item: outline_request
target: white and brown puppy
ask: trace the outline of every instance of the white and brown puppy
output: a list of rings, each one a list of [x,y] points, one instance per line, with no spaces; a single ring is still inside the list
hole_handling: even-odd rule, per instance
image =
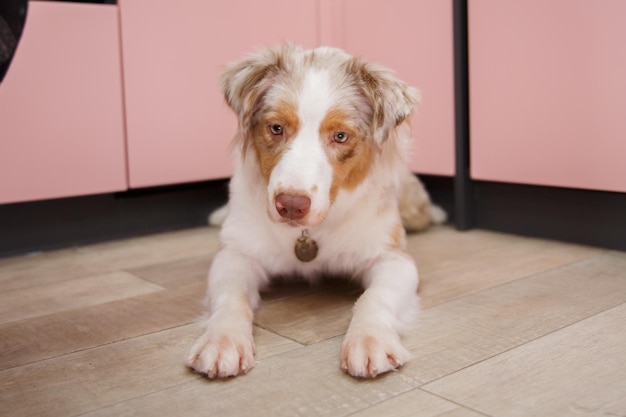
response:
[[[237,165],[230,186],[230,200],[221,232],[222,248],[215,257],[208,276],[208,315],[205,332],[191,349],[186,365],[210,378],[236,376],[254,368],[253,312],[260,302],[259,291],[274,277],[300,277],[312,281],[323,275],[343,276],[359,280],[366,289],[355,305],[353,316],[342,346],[340,367],[354,377],[372,377],[399,367],[412,356],[401,344],[398,332],[414,317],[417,307],[418,272],[413,260],[405,251],[405,227],[422,230],[432,222],[442,221],[445,214],[430,202],[428,195],[406,165],[409,137],[405,122],[419,101],[419,92],[397,79],[389,71],[349,55],[340,50],[326,47],[311,50],[285,45],[249,57],[226,68],[221,81],[226,101],[238,116],[239,130],[235,140]]]

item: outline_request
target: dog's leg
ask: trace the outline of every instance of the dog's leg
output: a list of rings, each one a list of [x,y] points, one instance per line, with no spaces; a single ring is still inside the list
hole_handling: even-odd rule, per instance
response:
[[[403,224],[406,230],[410,232],[419,232],[427,229],[430,225],[444,223],[447,219],[447,214],[442,208],[432,203],[429,195],[424,186],[417,176],[408,170],[402,178],[401,189],[399,195],[399,209]]]
[[[355,377],[375,377],[380,374],[396,369],[411,358],[410,352],[401,344],[398,331],[411,322],[417,311],[418,300],[417,296],[418,274],[413,260],[403,253],[389,253],[386,257],[378,261],[365,273],[364,282],[366,289],[355,305],[352,319],[343,343],[341,355],[341,366],[344,371]]]
[[[229,212],[229,207],[227,203],[211,212],[208,218],[208,223],[210,226],[221,227],[226,219]]]
[[[255,364],[254,356],[255,348],[252,332],[253,312],[259,301],[259,285],[266,280],[264,271],[253,260],[223,248],[216,256],[211,267],[208,279],[208,299],[210,315],[206,323],[206,331],[194,344],[186,361],[187,366],[199,373],[205,374],[210,378],[222,378],[234,376],[248,372]]]

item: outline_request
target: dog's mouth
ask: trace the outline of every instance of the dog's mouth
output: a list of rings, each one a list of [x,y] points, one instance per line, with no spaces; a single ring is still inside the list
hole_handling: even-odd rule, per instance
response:
[[[289,226],[294,227],[305,227],[306,225],[300,223],[300,222],[293,220],[289,219],[285,219],[282,221],[281,222]]]
[[[306,217],[300,219],[284,218],[286,217],[274,216],[270,215],[270,218],[273,222],[287,225],[288,226],[296,228],[311,228],[319,225],[323,222],[324,218],[323,217],[307,215]]]

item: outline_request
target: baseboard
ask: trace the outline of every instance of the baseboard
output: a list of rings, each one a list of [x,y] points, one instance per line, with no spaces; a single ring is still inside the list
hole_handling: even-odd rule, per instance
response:
[[[0,205],[0,258],[101,242],[206,225],[208,213],[228,201],[228,179],[189,184],[133,190],[126,192]],[[430,193],[433,200],[447,211],[449,216],[453,216],[453,179],[448,177],[420,176]]]
[[[207,224],[207,215],[215,208],[226,202],[228,193],[226,180],[221,180],[166,187],[151,188],[118,193],[39,201],[34,202],[0,205],[0,257],[6,257],[100,242],[205,225]]]
[[[0,258],[100,242],[205,225],[210,212],[226,202],[228,193],[227,179],[206,182],[137,190],[120,193],[0,205]],[[473,223],[475,227],[491,230],[622,250],[626,250],[626,194],[574,189],[473,181]],[[447,210],[450,224],[455,224],[454,177],[419,175],[434,202]]]
[[[626,250],[626,194],[598,191],[489,182],[473,182],[474,206],[474,223],[475,227],[535,237],[539,237],[613,249]]]

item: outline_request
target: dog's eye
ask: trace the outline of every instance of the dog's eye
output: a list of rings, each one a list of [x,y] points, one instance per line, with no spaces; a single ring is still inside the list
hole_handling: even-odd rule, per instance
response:
[[[280,124],[276,124],[276,123],[268,126],[268,128],[269,132],[273,135],[282,135],[283,133],[283,128]]]
[[[334,134],[333,140],[338,143],[345,143],[348,139],[348,134],[344,132],[338,132]]]

